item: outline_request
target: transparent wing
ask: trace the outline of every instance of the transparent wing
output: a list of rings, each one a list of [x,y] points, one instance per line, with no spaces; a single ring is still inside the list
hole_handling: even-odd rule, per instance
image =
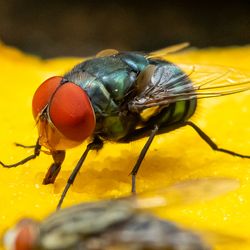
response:
[[[143,193],[136,197],[135,204],[136,208],[148,208],[166,206],[168,207],[173,206],[183,206],[189,204],[211,200],[217,197],[237,189],[239,187],[239,183],[236,179],[222,178],[203,178],[199,179],[196,179],[184,181],[177,183],[167,187]],[[130,198],[133,199],[133,197]]]
[[[250,73],[243,73],[236,69],[221,66],[201,65],[193,65],[181,64],[177,66],[179,66],[188,76],[192,83],[193,89],[198,97],[201,95],[208,95],[217,96],[230,94],[239,92],[250,89]]]
[[[153,73],[151,69],[151,77],[148,77],[148,81],[147,84],[143,83],[145,87],[129,104],[130,110],[135,111],[142,110],[150,107],[159,106],[166,106],[171,103],[187,100],[196,99],[216,97],[232,94],[248,90],[250,89],[250,74],[241,72],[237,69],[220,66],[179,64],[177,65],[169,63],[171,64],[161,65],[155,68]]]
[[[153,58],[157,57],[158,58],[163,57],[171,53],[174,53],[182,50],[188,47],[189,45],[188,41],[183,43],[178,44],[171,46],[169,46],[165,48],[152,52],[146,57],[149,58]],[[95,57],[98,57],[111,56],[119,53],[119,51],[114,49],[106,49],[97,53]]]
[[[189,47],[190,44],[187,42],[183,42],[185,43],[176,44],[172,46],[169,46],[159,50],[151,52],[147,57],[148,58],[163,58],[167,56],[167,55],[171,53],[175,53],[180,51],[188,47]]]
[[[184,42],[184,43],[177,44],[170,46],[164,48],[156,51],[151,52],[147,57],[148,58],[162,58],[169,54],[178,52],[188,47],[189,47],[190,44],[188,42]],[[83,59],[85,60],[89,60],[98,57],[96,58],[100,57],[111,56],[119,53],[119,51],[115,49],[105,49],[99,52],[94,56]]]

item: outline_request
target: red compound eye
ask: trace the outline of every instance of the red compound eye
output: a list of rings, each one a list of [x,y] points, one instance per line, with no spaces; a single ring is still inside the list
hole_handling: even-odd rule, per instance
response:
[[[33,115],[36,120],[37,116],[44,108],[48,103],[51,97],[57,88],[59,86],[62,79],[62,77],[56,76],[54,77],[52,77],[43,82],[36,91],[33,97],[32,105],[33,111]]]
[[[67,138],[74,141],[83,141],[92,134],[95,128],[95,117],[94,112],[89,99],[85,91],[78,86],[73,83],[69,82],[64,84],[58,89],[50,102],[49,113],[51,120],[56,128]]]
[[[32,250],[37,249],[37,244],[39,237],[39,226],[37,222],[31,219],[23,219],[17,223],[15,227],[6,232],[3,239],[4,241],[4,245],[6,249],[17,250]]]
[[[18,235],[17,236],[15,244],[15,250],[31,250],[33,249],[34,239],[34,233],[30,227],[28,226],[21,228]]]

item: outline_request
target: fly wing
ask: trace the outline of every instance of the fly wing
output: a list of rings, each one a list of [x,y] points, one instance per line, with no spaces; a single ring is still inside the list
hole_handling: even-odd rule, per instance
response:
[[[148,209],[157,207],[184,206],[188,204],[192,204],[196,202],[203,202],[211,200],[215,198],[226,194],[239,188],[239,181],[235,179],[225,178],[202,178],[200,179],[193,179],[180,182],[167,187],[140,194],[135,200],[135,204],[136,208],[141,209]]]
[[[220,66],[179,64],[178,66],[171,63],[156,65],[153,71],[151,65],[144,71],[150,71],[151,75],[147,77],[147,82],[143,82],[144,88],[138,94],[129,104],[129,109],[133,112],[139,112],[150,107],[161,106],[167,106],[172,103],[188,100],[223,96],[240,92],[245,91],[250,89],[250,74],[243,73],[236,69]],[[146,72],[142,72],[142,74],[146,74]]]
[[[156,51],[151,52],[147,57],[148,58],[153,58],[157,57],[157,58],[166,56],[168,54],[174,53],[182,50],[188,47],[189,47],[190,44],[188,42],[184,42],[184,43],[177,44],[170,46],[164,48]],[[97,53],[95,57],[98,57],[111,56],[119,53],[119,51],[114,49],[106,49]]]
[[[196,92],[197,98],[200,98],[200,95],[205,95],[205,97],[212,97],[224,95],[231,94],[247,90],[250,88],[250,73],[244,73],[234,68],[230,68],[221,66],[201,65],[194,65],[180,64],[179,66],[183,71],[187,73],[192,83],[194,91]]]
[[[167,56],[168,54],[175,53],[187,48],[190,44],[188,42],[184,42],[184,43],[177,44],[170,46],[164,48],[156,51],[151,52],[147,57],[148,58],[163,58]]]

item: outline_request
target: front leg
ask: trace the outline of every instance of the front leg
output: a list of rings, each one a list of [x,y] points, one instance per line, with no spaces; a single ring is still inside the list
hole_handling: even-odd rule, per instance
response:
[[[100,150],[103,146],[103,142],[100,138],[96,137],[92,142],[87,145],[87,147],[72,172],[62,193],[59,201],[57,206],[57,210],[59,210],[60,209],[64,199],[66,195],[68,190],[73,183],[76,177],[82,166],[82,165],[86,158],[90,150]]]
[[[61,169],[61,166],[65,158],[65,151],[61,150],[57,150],[59,151],[52,151],[52,156],[54,161],[48,170],[44,178],[43,183],[45,185],[54,183],[56,178],[59,173]]]
[[[31,155],[27,157],[20,161],[13,164],[4,164],[4,163],[0,161],[0,165],[1,165],[5,168],[11,168],[16,167],[20,165],[22,165],[31,160],[34,159],[40,155],[41,149],[41,145],[39,143],[39,139],[38,137],[36,144],[37,145],[31,146],[25,146],[21,144],[16,143],[16,145],[21,147],[28,148],[34,148],[34,153]]]

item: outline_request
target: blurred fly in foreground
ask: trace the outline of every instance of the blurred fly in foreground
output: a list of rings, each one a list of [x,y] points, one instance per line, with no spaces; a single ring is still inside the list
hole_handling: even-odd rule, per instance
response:
[[[34,154],[15,164],[7,165],[0,162],[5,167],[15,167],[35,158],[40,154],[41,146],[48,148],[54,160],[45,177],[43,183],[48,184],[55,181],[65,157],[65,149],[79,145],[89,137],[90,142],[69,178],[58,205],[60,207],[69,187],[73,182],[89,151],[101,149],[105,140],[120,142],[130,142],[144,137],[148,138],[131,172],[132,178],[132,192],[136,192],[136,175],[143,159],[156,134],[165,133],[186,125],[191,126],[212,149],[243,158],[250,158],[250,156],[240,154],[217,146],[202,130],[189,120],[196,110],[197,99],[223,96],[249,90],[250,86],[250,77],[233,69],[217,66],[185,65],[176,65],[163,59],[168,54],[179,50],[187,46],[187,44],[181,44],[151,53],[147,55],[133,52],[120,52],[113,50],[102,51],[93,58],[87,60],[77,65],[68,73],[63,76],[55,76],[48,79],[38,88],[33,97],[33,114],[38,126],[39,136],[34,150]]]
[[[140,250],[207,250],[211,248],[202,240],[198,234],[181,228],[170,222],[156,217],[144,210],[148,208],[172,206],[189,204],[195,202],[209,200],[223,194],[236,189],[239,185],[238,181],[231,179],[215,179],[188,180],[164,189],[155,191],[153,195],[149,193],[143,194],[138,197],[133,196],[123,199],[104,201],[89,203],[84,203],[55,212],[40,223],[30,219],[23,219],[14,227],[7,232],[4,237],[4,243],[7,250],[78,250],[82,249],[87,250],[123,250],[127,249]],[[212,238],[225,238],[226,236],[213,234]],[[203,236],[212,243],[209,236],[204,233]]]

